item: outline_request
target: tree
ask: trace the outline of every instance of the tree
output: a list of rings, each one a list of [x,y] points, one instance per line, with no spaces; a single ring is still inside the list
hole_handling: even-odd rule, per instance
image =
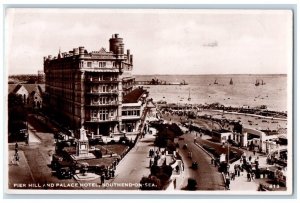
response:
[[[10,93],[8,96],[8,129],[10,136],[11,134],[10,141],[21,140],[25,139],[25,137],[24,137],[26,133],[22,135],[19,130],[27,129],[27,112],[24,106],[23,100],[21,95],[13,94],[15,93]]]

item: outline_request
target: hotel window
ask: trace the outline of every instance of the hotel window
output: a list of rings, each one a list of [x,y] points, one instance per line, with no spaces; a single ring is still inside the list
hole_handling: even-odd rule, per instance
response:
[[[98,103],[99,99],[98,97],[94,97],[93,99],[93,103]]]
[[[108,110],[106,109],[100,109],[99,114],[100,112],[100,120],[107,120],[108,116]]]
[[[107,86],[103,85],[102,88],[102,92],[107,92]]]
[[[87,67],[92,67],[92,62],[87,62]]]
[[[92,88],[93,93],[94,92],[98,92],[98,86],[96,85],[95,84]]]
[[[97,118],[98,117],[98,113],[97,110],[92,110],[92,116],[93,118]]]

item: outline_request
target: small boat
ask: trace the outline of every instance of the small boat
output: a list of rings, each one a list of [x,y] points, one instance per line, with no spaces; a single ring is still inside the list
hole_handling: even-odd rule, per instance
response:
[[[233,85],[233,81],[231,77],[229,84],[232,85]]]
[[[188,101],[191,101],[190,92],[190,88],[189,90],[189,94]]]
[[[218,84],[217,80],[215,78],[214,84]]]
[[[260,83],[257,79],[255,85],[255,86],[259,86],[260,84]]]
[[[262,79],[262,81],[261,85],[265,85],[266,84]]]

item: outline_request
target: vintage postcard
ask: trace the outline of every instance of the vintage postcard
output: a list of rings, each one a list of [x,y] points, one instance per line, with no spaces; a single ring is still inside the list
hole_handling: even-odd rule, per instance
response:
[[[293,46],[293,11],[285,9],[122,9],[6,8],[5,13],[5,66],[7,74],[7,133],[5,137],[5,171],[8,176],[5,185],[7,194],[199,194],[290,195],[293,191],[293,128],[292,124]]]

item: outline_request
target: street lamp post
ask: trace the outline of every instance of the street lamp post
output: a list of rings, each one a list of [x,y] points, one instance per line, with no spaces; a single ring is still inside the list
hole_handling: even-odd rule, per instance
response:
[[[227,139],[227,163],[229,166],[229,153],[230,155],[229,147],[230,145]]]

